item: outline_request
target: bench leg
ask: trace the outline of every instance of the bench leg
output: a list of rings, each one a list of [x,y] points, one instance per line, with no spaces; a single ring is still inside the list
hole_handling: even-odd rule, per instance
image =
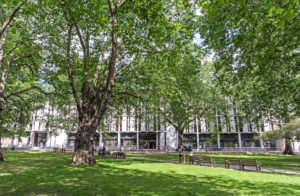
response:
[[[256,166],[256,171],[258,172],[262,171],[261,170],[260,166]]]

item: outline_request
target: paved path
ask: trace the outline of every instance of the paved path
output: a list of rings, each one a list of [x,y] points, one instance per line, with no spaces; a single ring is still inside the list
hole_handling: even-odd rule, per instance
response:
[[[300,175],[300,171],[294,170],[281,169],[271,168],[261,168],[261,171],[264,172],[268,172],[272,173],[273,172],[277,173],[290,174],[295,174]],[[166,160],[153,159],[149,158],[139,157],[127,157],[127,159],[140,160],[152,161],[161,162],[165,162],[178,164],[178,161]],[[248,166],[244,168],[246,169],[244,170],[252,171],[256,171],[255,167]],[[216,164],[216,167],[223,168],[224,168],[224,164]],[[238,166],[231,166],[231,169],[239,169]]]

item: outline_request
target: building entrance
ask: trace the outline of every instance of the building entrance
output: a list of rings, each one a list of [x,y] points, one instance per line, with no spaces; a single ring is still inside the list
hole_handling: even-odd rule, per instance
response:
[[[35,147],[42,147],[42,148],[46,146],[47,137],[47,133],[35,133],[34,144]]]

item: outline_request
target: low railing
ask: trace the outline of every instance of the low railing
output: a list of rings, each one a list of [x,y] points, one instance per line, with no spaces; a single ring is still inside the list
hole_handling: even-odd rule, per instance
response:
[[[223,147],[219,148],[215,147],[206,147],[208,148],[204,148],[198,149],[198,151],[211,152],[219,152],[217,151],[226,152],[280,152],[281,150],[280,148],[272,147],[263,147],[265,148],[257,147]],[[197,149],[193,149],[193,151],[197,151]]]
[[[31,147],[28,145],[19,146],[7,145],[8,146],[3,146],[1,147],[2,151],[6,152],[9,151],[24,150],[29,150]]]

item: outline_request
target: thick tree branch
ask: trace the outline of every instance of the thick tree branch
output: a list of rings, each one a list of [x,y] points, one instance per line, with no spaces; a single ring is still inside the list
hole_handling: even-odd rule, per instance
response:
[[[2,27],[0,29],[0,36],[2,36],[2,35],[6,30],[9,25],[16,15],[16,14],[23,5],[24,3],[24,1],[23,1],[19,3],[10,14],[10,15],[7,20],[3,23],[2,22]]]
[[[6,44],[7,38],[7,32],[4,32],[1,37],[0,42],[0,71],[2,68],[2,63],[5,55],[4,54],[4,49]]]
[[[27,63],[21,63],[19,64],[15,64],[12,66],[25,66],[26,67],[31,71],[32,75],[34,75],[34,71],[31,66]]]
[[[99,121],[102,117],[106,111],[107,105],[112,93],[112,88],[114,84],[115,70],[116,61],[118,53],[117,38],[117,32],[115,24],[117,21],[117,15],[118,7],[114,8],[111,0],[108,0],[109,7],[111,14],[111,25],[112,29],[111,36],[112,43],[111,54],[107,69],[108,73],[107,78],[103,77],[101,83],[105,83],[105,87],[104,88],[100,85],[97,91],[95,96],[96,98],[95,100],[96,104],[100,106],[100,108],[95,111],[95,116],[92,120],[91,122],[95,125],[97,125]],[[105,91],[104,92],[101,96],[101,91]],[[106,80],[105,82],[103,81]]]
[[[0,60],[1,64],[5,59],[6,57],[10,55],[13,51],[19,47],[22,43],[20,40],[16,45],[12,48],[4,55],[3,56]]]
[[[114,8],[113,4],[111,0],[108,0],[109,7],[111,15],[112,17],[114,13]]]
[[[5,66],[1,76],[1,81],[0,79],[1,84],[4,84],[4,87],[6,83],[6,79],[8,74],[11,67],[11,61],[9,61],[6,66]],[[2,90],[1,88],[0,91]]]
[[[48,95],[52,94],[52,93],[44,91],[41,87],[37,86],[31,86],[31,87],[18,91],[6,93],[4,95],[5,99],[7,99],[12,96],[17,96],[21,94],[25,93],[34,89],[35,89],[46,95]]]
[[[113,81],[115,74],[115,66],[118,52],[117,41],[117,34],[115,26],[117,10],[117,6],[115,9],[114,7],[111,0],[108,0],[109,8],[110,8],[112,23],[111,21],[112,29],[112,36],[111,34],[112,43],[111,54],[107,70],[107,77],[104,77],[106,76],[106,72],[105,71],[105,75],[102,79],[101,83],[96,93],[97,101],[104,100],[102,101],[108,102],[106,101],[110,98],[109,97],[107,93],[111,94],[111,89],[114,84],[113,85]],[[101,99],[104,98],[100,96],[100,95],[103,90],[106,91],[105,99]],[[103,85],[105,85],[104,89],[103,86]]]
[[[71,60],[70,51],[71,43],[72,35],[71,37],[72,31],[72,24],[68,24],[68,36],[67,51],[67,55],[68,73],[69,80],[72,90],[72,91],[76,104],[79,115],[79,117],[82,117],[83,113],[82,114],[82,110],[80,106],[80,103],[75,86],[74,79],[73,80],[73,75],[71,67]]]
[[[78,37],[84,53],[86,53],[86,46],[84,42],[84,40],[82,36],[79,28],[78,25],[74,19],[73,18],[71,19],[74,26],[75,26],[76,32],[76,33]]]
[[[100,54],[97,67],[96,66],[96,70],[93,77],[92,88],[91,86],[91,91],[92,93],[97,85],[100,72],[102,68],[103,62],[104,53],[103,53],[101,54]]]
[[[117,2],[117,7],[119,8],[123,6],[126,2],[125,0],[124,1],[120,2],[122,1]]]

